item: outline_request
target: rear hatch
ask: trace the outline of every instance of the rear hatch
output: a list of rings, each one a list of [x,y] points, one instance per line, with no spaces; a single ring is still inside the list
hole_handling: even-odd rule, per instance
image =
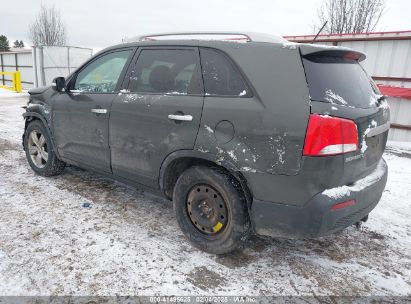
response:
[[[389,126],[389,108],[384,96],[382,96],[371,78],[365,71],[359,62],[365,59],[364,54],[345,48],[305,45],[301,45],[300,50],[310,94],[312,114],[327,115],[351,120],[355,122],[358,133],[358,150],[343,154],[342,160],[343,164],[342,180],[346,183],[350,183],[368,174],[376,165],[381,158],[384,151],[387,139]]]

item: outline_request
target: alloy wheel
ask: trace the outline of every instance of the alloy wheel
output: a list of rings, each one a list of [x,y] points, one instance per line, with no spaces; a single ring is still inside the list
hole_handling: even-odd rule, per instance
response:
[[[48,151],[47,142],[45,137],[42,133],[37,130],[34,130],[30,132],[28,139],[28,151],[31,159],[35,166],[39,168],[43,168],[46,166],[48,159]]]

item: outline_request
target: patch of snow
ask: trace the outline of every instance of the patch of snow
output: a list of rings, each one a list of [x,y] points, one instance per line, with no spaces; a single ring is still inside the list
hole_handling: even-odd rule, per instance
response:
[[[337,107],[333,106],[332,105],[331,109],[337,111],[339,109]]]
[[[284,161],[283,157],[285,154],[285,149],[277,149],[278,161],[282,164],[286,163],[285,162],[285,159]]]
[[[370,131],[373,128],[377,127],[377,122],[374,120],[372,120],[370,124],[369,124],[362,137],[361,148],[361,153],[364,154],[368,147],[366,141],[366,136]]]
[[[370,97],[369,105],[372,106],[376,106],[378,103],[378,99],[384,96],[382,95],[376,94],[372,94]]]
[[[246,90],[242,90],[244,91],[240,92],[238,96],[243,96],[247,94]]]
[[[234,150],[229,150],[231,151],[227,151],[227,154],[235,161],[239,160],[238,159],[234,152]]]
[[[171,91],[173,92],[168,92],[163,96],[172,95],[187,95],[187,93],[185,92]]]
[[[391,108],[390,107],[387,101],[385,100],[384,100],[380,103],[379,108],[387,109]]]
[[[123,94],[127,94],[130,93],[130,90],[126,89],[122,89],[119,91],[119,95]]]
[[[208,150],[207,150],[202,147],[198,147],[197,150],[198,151],[203,153],[207,153],[210,151]]]
[[[210,126],[206,125],[204,125],[204,127],[209,133],[213,133],[214,132],[212,128]]]
[[[297,43],[291,42],[287,42],[289,43],[284,43],[282,44],[282,48],[290,49],[292,50],[297,49]]]
[[[257,171],[257,170],[250,167],[242,167],[241,166],[240,171],[247,172],[256,173]]]
[[[325,93],[325,95],[324,99],[330,102],[330,103],[334,103],[336,102],[341,105],[348,105],[347,101],[345,101],[345,99],[339,95],[335,93],[330,89],[327,89]]]
[[[254,163],[257,162],[258,158],[259,157],[253,154],[251,156]]]
[[[384,160],[380,160],[380,161],[376,168],[372,173],[361,179],[355,182],[353,185],[349,186],[344,185],[339,187],[328,189],[322,192],[322,194],[327,196],[333,199],[338,199],[350,195],[351,192],[357,192],[362,190],[368,187],[378,181],[382,178],[387,168],[387,166]]]
[[[368,147],[366,141],[366,136],[369,132],[371,130],[369,126],[365,131],[362,137],[361,148],[360,150],[362,154],[364,154]]]

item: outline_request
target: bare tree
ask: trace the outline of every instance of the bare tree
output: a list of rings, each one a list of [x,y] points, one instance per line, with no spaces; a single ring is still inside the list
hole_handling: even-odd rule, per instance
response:
[[[41,4],[40,10],[34,22],[30,26],[29,32],[29,36],[31,41],[35,46],[40,45],[61,46],[66,44],[66,30],[65,25],[61,19],[61,16],[59,11],[53,7],[48,7]]]
[[[324,1],[318,10],[319,23],[316,27],[318,30],[327,20],[328,22],[324,29],[324,32],[331,34],[354,33],[367,32],[373,31],[376,27],[385,11],[385,0],[324,0]]]

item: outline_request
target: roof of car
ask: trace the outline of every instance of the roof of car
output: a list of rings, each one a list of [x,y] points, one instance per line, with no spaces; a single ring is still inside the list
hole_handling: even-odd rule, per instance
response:
[[[123,43],[112,46],[105,49],[100,52],[123,47],[138,46],[210,46],[215,47],[222,44],[227,44],[240,43],[244,45],[249,45],[265,43],[271,45],[275,45],[284,48],[294,49],[299,48],[302,52],[304,56],[311,53],[317,53],[321,51],[331,51],[354,52],[358,54],[360,61],[366,58],[364,54],[345,47],[339,46],[316,45],[310,44],[300,44],[289,41],[279,36],[269,34],[252,32],[172,32],[168,33],[163,33],[142,35],[129,38],[123,39]]]
[[[249,45],[265,43],[272,45],[282,46],[296,44],[286,40],[282,37],[268,34],[246,32],[248,33],[228,32],[191,32],[189,33],[167,33],[144,35],[123,39],[123,43],[108,47],[99,52],[99,53],[124,47],[153,46],[190,46],[217,47],[226,44],[236,44]]]
[[[144,41],[163,40],[163,39],[170,40],[175,40],[178,36],[178,40],[191,40],[196,39],[195,36],[199,40],[215,40],[236,41],[257,42],[280,43],[287,43],[287,40],[280,36],[265,33],[255,32],[246,32],[224,31],[192,31],[188,32],[176,32],[160,33],[141,35],[129,38],[123,39],[123,42],[133,42]],[[182,37],[192,37],[190,38],[181,38]],[[218,37],[221,39],[216,39]]]

